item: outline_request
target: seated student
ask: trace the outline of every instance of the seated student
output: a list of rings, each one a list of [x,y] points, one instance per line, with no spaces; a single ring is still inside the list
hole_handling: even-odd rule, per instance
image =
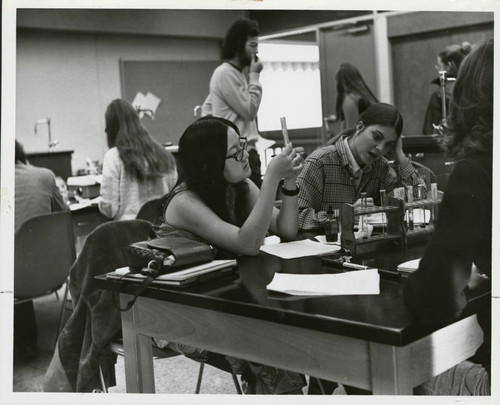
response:
[[[296,237],[298,226],[298,217],[296,177],[303,167],[302,157],[289,145],[269,163],[260,191],[249,178],[251,174],[245,138],[240,138],[238,127],[226,119],[214,117],[202,117],[186,129],[179,142],[179,155],[185,178],[185,182],[178,186],[165,198],[162,206],[164,226],[185,230],[197,235],[218,248],[219,256],[257,255],[268,230],[286,240],[292,240]],[[270,367],[230,358],[226,358],[236,373],[242,373],[243,387],[245,393],[271,394],[300,393],[305,381],[301,375]],[[283,191],[284,195],[281,209],[277,210],[274,206],[277,187],[284,178]],[[174,345],[173,349],[190,355],[197,350],[183,345]]]
[[[105,115],[107,140],[109,149],[106,153],[103,160],[103,176],[100,190],[101,196],[99,203],[99,211],[107,217],[116,220],[134,219],[143,205],[147,202],[162,196],[173,188],[177,181],[177,171],[174,157],[159,144],[148,132],[141,122],[138,114],[131,104],[121,99],[116,99],[108,105]]]
[[[405,287],[405,300],[408,308],[417,320],[425,324],[449,322],[460,316],[467,303],[467,292],[479,283],[487,282],[492,273],[492,195],[493,91],[493,39],[482,44],[464,59],[460,68],[450,102],[449,127],[445,134],[449,153],[457,160],[445,191],[435,231],[416,272],[410,276]],[[424,386],[422,392],[435,395],[490,395],[489,375],[491,356],[491,303],[478,314],[478,320],[484,332],[484,342],[473,361],[482,362],[484,367],[468,362],[464,362],[439,376],[430,383]]]
[[[379,205],[379,190],[385,189],[388,195],[397,187],[409,185],[424,184],[424,181],[403,152],[401,134],[404,121],[395,106],[383,103],[376,103],[367,108],[360,116],[355,127],[345,131],[334,144],[320,148],[309,155],[305,161],[304,168],[298,177],[299,195],[299,227],[302,231],[319,229],[326,218],[326,212],[330,206],[334,209],[340,208],[343,203],[358,204],[362,192],[366,192],[369,205]],[[394,152],[395,166],[391,166],[385,156],[390,151]]]
[[[15,215],[14,222],[16,233],[23,223],[35,216],[68,209],[56,184],[56,177],[50,169],[30,165],[27,161],[23,146],[16,140],[15,145]],[[27,359],[36,356],[37,330],[33,304],[32,300],[14,306],[14,355],[16,359]]]

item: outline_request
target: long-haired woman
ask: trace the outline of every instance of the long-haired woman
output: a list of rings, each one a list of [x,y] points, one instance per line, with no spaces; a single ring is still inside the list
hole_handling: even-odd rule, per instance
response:
[[[361,74],[357,68],[350,63],[342,63],[336,73],[337,89],[336,109],[337,119],[341,121],[341,128],[346,129],[353,128],[358,121],[360,114],[372,104],[376,103],[379,101],[365,82]]]
[[[296,178],[303,166],[299,151],[289,145],[269,163],[260,191],[249,178],[251,174],[246,147],[246,139],[241,137],[237,125],[225,119],[210,116],[199,119],[186,129],[179,143],[179,155],[185,180],[164,198],[160,217],[163,227],[170,227],[190,232],[217,247],[219,257],[242,255],[257,255],[268,231],[287,241],[296,238],[298,227],[297,189]],[[306,380],[301,375],[270,367],[227,357],[234,372],[242,374],[244,393],[274,394],[301,393]],[[186,354],[203,353],[194,348],[177,344],[169,344],[170,348]],[[277,189],[282,180],[282,205],[280,211],[274,207]],[[165,344],[160,341],[159,346]]]
[[[481,284],[490,283],[492,272],[492,247],[493,119],[493,39],[482,44],[462,61],[452,95],[448,123],[445,134],[449,154],[455,158],[456,162],[444,194],[435,231],[416,272],[409,277],[405,290],[405,302],[414,317],[424,324],[437,324],[453,321],[459,317],[467,305],[470,293]],[[449,395],[490,395],[489,372],[491,357],[491,302],[479,309],[477,316],[484,333],[484,342],[473,359],[481,365],[465,362],[439,376],[431,385],[424,384],[424,393]]]
[[[131,219],[135,218],[143,204],[153,199],[159,198],[172,189],[177,181],[177,171],[174,157],[159,144],[148,132],[141,122],[138,114],[134,107],[126,101],[121,99],[116,99],[108,105],[105,115],[106,132],[109,150],[105,154],[103,162],[103,177],[101,187],[101,199],[99,203],[99,209],[103,215],[116,220]]]

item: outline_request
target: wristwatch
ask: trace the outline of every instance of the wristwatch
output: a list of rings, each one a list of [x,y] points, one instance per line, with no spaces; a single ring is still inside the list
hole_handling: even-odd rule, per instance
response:
[[[300,190],[297,184],[295,190],[289,190],[284,187],[284,185],[282,185],[281,190],[283,195],[288,196],[296,196],[299,192]]]

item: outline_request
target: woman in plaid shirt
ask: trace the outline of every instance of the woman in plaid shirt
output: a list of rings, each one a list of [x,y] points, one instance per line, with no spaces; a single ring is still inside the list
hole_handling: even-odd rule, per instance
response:
[[[305,161],[304,168],[297,179],[300,190],[298,198],[299,212],[299,229],[304,230],[320,229],[326,218],[326,212],[329,207],[338,208],[344,203],[358,204],[361,193],[366,191],[369,205],[379,205],[379,190],[384,189],[391,195],[395,187],[420,184],[425,185],[424,181],[403,152],[401,134],[403,126],[403,120],[396,107],[385,103],[376,103],[367,108],[360,116],[355,127],[344,131],[337,141],[332,145],[323,147],[313,152]],[[384,156],[392,149],[395,162],[392,166]]]

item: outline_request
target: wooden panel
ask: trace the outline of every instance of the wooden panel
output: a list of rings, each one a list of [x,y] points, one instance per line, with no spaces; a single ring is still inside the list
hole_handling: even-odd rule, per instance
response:
[[[153,136],[161,143],[170,142],[177,144],[184,130],[194,119],[193,110],[195,106],[203,103],[208,94],[210,78],[214,70],[220,63],[219,61],[121,61],[120,71],[122,84],[122,97],[131,103],[139,91],[146,95],[149,91],[161,99],[153,121],[146,116],[142,121]]]
[[[323,102],[323,116],[327,116],[331,114],[336,114],[335,109],[337,93],[335,76],[338,69],[342,63],[349,62],[358,68],[366,83],[378,98],[378,92],[375,65],[375,52],[373,28],[373,21],[367,21],[362,24],[368,26],[369,30],[361,33],[352,35],[347,32],[347,28],[338,30],[326,29],[320,30],[319,40],[320,48],[321,78],[321,82]],[[334,135],[340,131],[340,123],[337,122],[332,125],[331,129]]]
[[[435,332],[431,335],[421,339],[411,344],[412,372],[411,370],[412,385],[416,386],[445,371],[464,360],[472,356],[483,342],[483,333],[477,321],[476,315],[471,316]]]
[[[375,395],[385,393],[391,393],[397,395],[412,395],[411,377],[408,372],[411,363],[410,350],[405,347],[394,347],[376,343],[370,343],[371,363],[371,367],[373,382],[373,386],[372,393]]]
[[[434,12],[417,12],[388,17],[388,37],[392,39],[399,36],[407,36],[417,34],[421,34],[424,32],[449,30],[458,28],[462,29],[467,26],[480,25],[487,23],[493,23],[494,16],[493,12],[459,12],[438,11]]]
[[[139,298],[134,306],[138,324],[138,332],[165,339],[182,343],[227,355],[323,378],[335,381],[348,381],[349,385],[365,389],[371,389],[369,363],[368,344],[361,340],[234,315],[145,298]]]
[[[467,41],[472,44],[493,37],[493,22],[487,24],[460,27],[431,32],[425,32],[426,25],[420,26],[422,32],[391,39],[392,51],[394,102],[396,106],[400,111],[404,120],[404,126],[403,133],[407,135],[421,134],[427,105],[430,96],[438,87],[430,83],[437,75],[435,68],[437,56],[447,45],[458,44]]]

